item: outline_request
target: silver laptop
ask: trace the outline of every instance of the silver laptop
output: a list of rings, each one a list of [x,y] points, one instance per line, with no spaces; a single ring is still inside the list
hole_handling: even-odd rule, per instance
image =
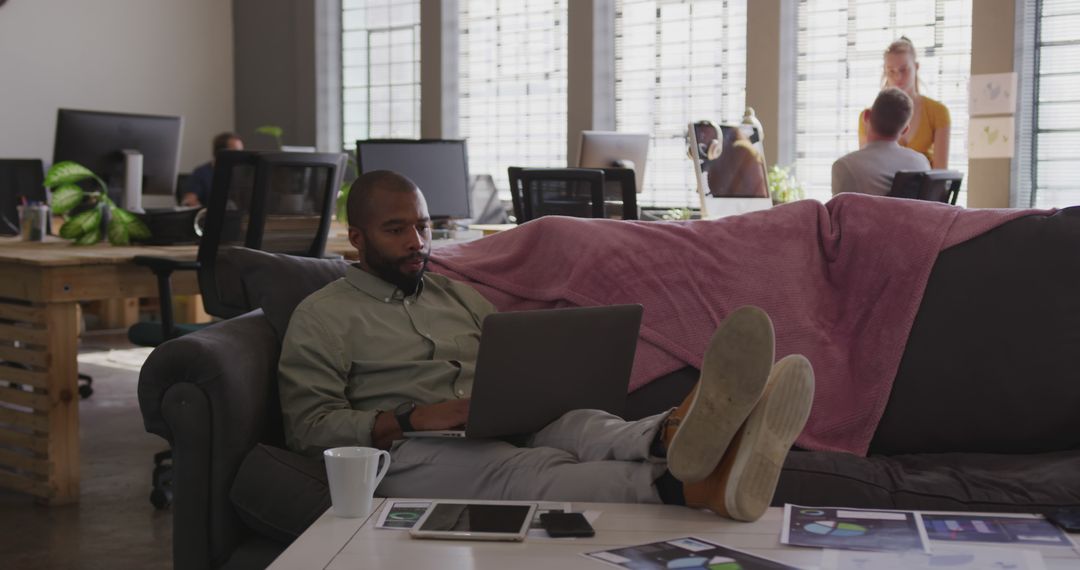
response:
[[[416,431],[403,434],[406,438],[427,437],[490,438],[534,433],[569,411],[577,409],[601,409],[617,415],[623,414],[643,308],[639,304],[494,313],[484,319],[468,418],[465,430]]]

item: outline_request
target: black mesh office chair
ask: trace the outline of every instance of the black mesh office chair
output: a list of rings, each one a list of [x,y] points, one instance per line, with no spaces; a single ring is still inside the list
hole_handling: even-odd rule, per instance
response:
[[[605,178],[605,203],[606,211],[619,217],[624,220],[639,220],[639,213],[637,203],[637,191],[635,173],[632,168],[612,168],[602,168]]]
[[[201,329],[206,324],[177,324],[174,317],[171,278],[175,271],[199,271],[203,257],[217,254],[211,254],[221,243],[236,239],[241,224],[246,225],[254,195],[255,168],[259,153],[252,151],[225,151],[216,159],[211,200],[205,214],[205,218],[215,218],[215,211],[224,217],[227,208],[229,217],[235,227],[225,231],[220,225],[212,229],[204,222],[197,260],[193,261],[180,261],[168,258],[149,256],[135,256],[134,263],[151,269],[157,278],[160,309],[160,322],[139,322],[128,329],[129,340],[134,344],[142,346],[157,346],[169,339]]]
[[[17,208],[24,198],[28,201],[46,202],[46,192],[43,184],[44,178],[44,170],[42,161],[37,159],[0,159],[0,235],[18,235],[20,231],[18,212]]]
[[[44,185],[44,169],[42,161],[38,159],[0,159],[0,235],[14,236],[20,234],[20,222],[18,212],[18,207],[24,199],[28,202],[47,202],[47,196]],[[79,384],[78,389],[81,398],[88,398],[93,392],[91,376],[83,373],[78,373]],[[13,361],[0,361],[14,367],[27,368],[26,364]],[[47,230],[51,232],[51,221]]]
[[[637,219],[636,195],[632,171],[624,169],[536,168],[509,167],[508,172],[514,209],[518,224],[546,215],[559,215],[579,217]],[[605,170],[611,170],[616,180],[615,191],[607,192]]]
[[[549,215],[596,218],[605,218],[604,190],[605,180],[603,171],[598,169],[561,168],[525,168],[520,173],[525,221]]]
[[[526,222],[523,203],[523,192],[521,185],[520,174],[523,168],[511,166],[507,168],[509,181],[513,212],[516,223],[520,224]]]
[[[162,323],[138,323],[129,330],[129,339],[135,344],[154,346],[207,325],[178,324],[174,322],[171,300],[171,274],[179,270],[196,270],[204,307],[207,313],[220,318],[230,318],[246,312],[246,307],[234,307],[224,302],[221,289],[235,284],[218,282],[215,267],[220,247],[237,246],[302,256],[321,257],[324,253],[336,197],[344,171],[345,155],[340,153],[314,153],[223,151],[216,158],[212,188],[196,261],[179,261],[149,256],[138,256],[134,261],[151,269],[158,278]],[[150,501],[158,508],[166,508],[171,502],[171,451],[156,453]]]
[[[895,174],[890,190],[887,196],[892,197],[942,202],[955,205],[957,200],[963,176],[960,172],[949,170],[931,170],[927,171],[900,171]]]

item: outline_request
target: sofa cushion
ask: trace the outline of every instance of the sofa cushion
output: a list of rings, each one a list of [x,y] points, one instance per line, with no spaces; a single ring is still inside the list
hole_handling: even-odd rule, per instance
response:
[[[1047,513],[1062,507],[1080,507],[1080,453],[1075,451],[1025,455],[958,453],[860,457],[844,453],[792,451],[787,458],[772,504],[777,506],[787,503],[820,506],[931,510]]]
[[[245,248],[226,248],[219,253],[216,267],[219,285],[219,293],[224,301],[232,305],[245,305],[250,310],[261,308],[274,329],[279,341],[283,340],[291,316],[297,305],[305,298],[334,280],[344,276],[349,263],[340,259],[321,259],[269,253]]]
[[[1022,217],[942,252],[933,267],[898,370],[893,389],[869,450],[873,454],[949,453],[954,452],[1006,453],[1037,453],[1080,449],[1080,385],[1075,354],[1080,342],[1080,246],[1080,206],[1050,215]]]
[[[250,527],[265,536],[286,545],[292,542],[331,505],[325,468],[321,459],[309,458],[280,448],[259,444],[248,453],[241,465],[230,491],[230,499],[240,518]]]

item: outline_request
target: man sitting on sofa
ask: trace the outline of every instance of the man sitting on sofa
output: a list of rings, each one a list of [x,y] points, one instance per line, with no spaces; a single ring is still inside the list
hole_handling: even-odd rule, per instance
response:
[[[278,375],[287,444],[294,450],[311,454],[336,446],[372,446],[391,450],[391,468],[377,491],[383,496],[488,499],[668,503],[704,507],[737,520],[757,520],[769,505],[787,451],[807,420],[813,393],[813,374],[807,359],[792,355],[773,365],[773,330],[767,314],[750,306],[733,311],[717,330],[708,347],[697,387],[676,410],[631,422],[597,410],[573,410],[531,436],[524,448],[500,440],[401,439],[404,431],[453,429],[465,424],[482,320],[496,309],[471,287],[425,271],[430,249],[430,222],[424,197],[413,181],[390,171],[376,171],[362,175],[352,186],[348,202],[349,238],[361,260],[341,278],[306,298],[292,314],[282,349]]]
[[[913,103],[907,94],[896,88],[887,88],[879,93],[870,110],[864,111],[863,120],[867,125],[867,145],[861,149],[848,154],[835,161],[832,167],[832,193],[852,192],[883,196],[889,193],[896,171],[921,171],[930,170],[930,164],[926,157],[920,153],[899,145],[898,140],[908,129],[913,110]]]

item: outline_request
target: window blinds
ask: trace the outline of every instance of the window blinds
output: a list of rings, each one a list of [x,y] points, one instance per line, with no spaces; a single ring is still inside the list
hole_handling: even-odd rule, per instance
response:
[[[343,134],[345,148],[353,148],[357,139],[380,138],[418,138],[420,133],[420,33],[419,0],[342,0]]]
[[[567,0],[460,0],[460,97],[459,102],[461,135],[468,141],[470,174],[491,174],[503,199],[509,199],[507,173],[508,166],[539,167],[564,167],[566,162],[567,82]]]
[[[617,131],[650,133],[651,139],[643,191],[638,203],[648,206],[688,207],[698,205],[691,161],[686,156],[685,130],[690,121],[704,119],[720,122],[741,122],[744,110],[746,70],[746,0],[616,0],[615,72],[616,126]]]
[[[1038,0],[1037,49],[1037,93],[1034,190],[1036,207],[1062,207],[1080,204],[1080,163],[1077,159],[1077,150],[1080,146],[1080,4],[1074,0]]]
[[[949,168],[967,173],[968,80],[970,75],[971,29],[972,0],[800,0],[798,6],[796,110],[796,157],[794,175],[805,185],[808,197],[824,201],[831,197],[831,165],[839,157],[858,148],[858,124],[860,112],[871,105],[881,86],[883,52],[891,42],[903,35],[912,40],[919,54],[920,93],[946,104],[951,114]],[[966,204],[966,191],[962,190],[958,204]]]

